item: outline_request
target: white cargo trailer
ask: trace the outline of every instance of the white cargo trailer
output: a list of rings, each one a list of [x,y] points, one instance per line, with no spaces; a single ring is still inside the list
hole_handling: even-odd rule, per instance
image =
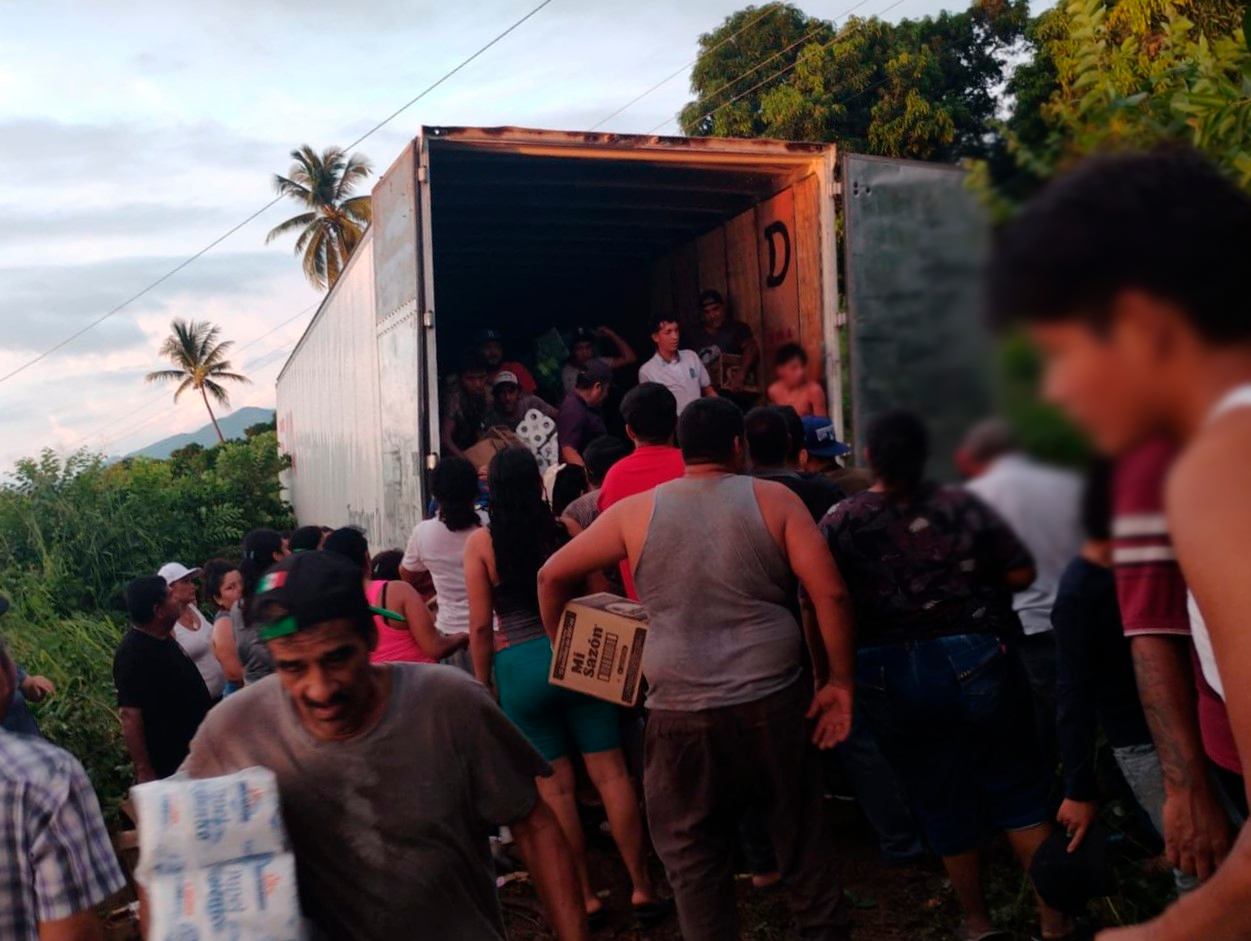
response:
[[[278,378],[279,439],[292,461],[288,490],[300,521],[364,527],[375,547],[400,546],[427,503],[426,474],[438,458],[441,378],[453,372],[477,331],[490,327],[518,341],[555,328],[608,323],[633,343],[642,362],[652,353],[644,325],[653,313],[667,312],[688,323],[697,316],[699,291],[716,288],[759,340],[766,372],[779,345],[801,343],[826,380],[832,413],[841,432],[846,411],[854,431],[863,416],[892,405],[918,408],[934,425],[936,457],[943,459],[964,424],[984,415],[991,405],[988,359],[980,331],[978,273],[986,242],[986,223],[957,168],[839,154],[834,144],[618,135],[517,129],[426,127],[383,176],[373,191],[373,225],[336,286],[331,290]],[[840,314],[840,294],[846,298],[847,330]]]

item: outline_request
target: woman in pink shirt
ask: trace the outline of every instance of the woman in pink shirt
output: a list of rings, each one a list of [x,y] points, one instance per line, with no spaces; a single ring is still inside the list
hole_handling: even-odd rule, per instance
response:
[[[371,655],[371,662],[414,662],[435,663],[466,647],[468,643],[468,633],[445,635],[438,632],[420,595],[409,585],[401,581],[381,581],[371,579],[371,561],[366,538],[360,531],[352,528],[341,528],[327,538],[323,551],[339,554],[361,567],[367,597],[371,606],[383,609],[398,616],[394,619],[375,614],[375,621],[378,631],[378,643]]]

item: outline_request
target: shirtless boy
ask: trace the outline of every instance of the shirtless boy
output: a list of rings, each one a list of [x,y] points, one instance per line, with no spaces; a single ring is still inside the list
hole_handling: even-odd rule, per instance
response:
[[[776,381],[768,387],[768,399],[772,405],[790,405],[802,417],[812,416],[827,417],[828,413],[825,394],[822,386],[808,376],[808,357],[804,349],[798,344],[788,343],[778,349],[775,360]]]

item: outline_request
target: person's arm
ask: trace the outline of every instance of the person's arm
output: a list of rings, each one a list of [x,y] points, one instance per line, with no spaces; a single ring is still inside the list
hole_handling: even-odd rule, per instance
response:
[[[414,640],[424,653],[437,662],[466,647],[469,639],[467,634],[443,635],[436,629],[424,600],[412,586],[400,581],[387,584],[387,607],[404,615],[405,623]]]
[[[1092,641],[1102,628],[1085,615],[1098,613],[1084,606],[1080,597],[1062,595],[1053,607],[1052,620],[1057,659],[1056,706],[1056,728],[1064,775],[1065,797],[1056,818],[1070,836],[1069,852],[1077,849],[1097,815],[1097,786],[1095,768],[1097,725],[1096,687],[1099,680]]]
[[[810,384],[809,399],[813,415],[821,417],[829,417],[826,397],[825,392],[820,383],[814,382]]]
[[[751,334],[750,329],[748,329],[742,348],[740,364],[733,377],[733,383],[730,387],[735,390],[741,389],[744,385],[759,361],[759,347],[755,339]]]
[[[596,331],[597,336],[607,338],[616,346],[618,355],[607,360],[610,367],[615,370],[637,361],[637,355],[631,346],[609,326],[601,326]]]
[[[565,445],[561,447],[561,456],[563,463],[570,465],[581,466],[585,466],[581,454],[572,446]]]
[[[221,666],[228,681],[237,684],[243,684],[243,666],[238,656],[233,630],[233,624],[228,614],[222,614],[216,618],[213,625],[211,639],[213,653]]]
[[[701,391],[703,397],[716,397],[718,394],[705,367],[696,354],[695,358],[699,365],[699,384]]]
[[[482,529],[474,533],[466,543],[464,563],[469,606],[470,639],[469,644],[475,677],[488,689],[492,688],[492,665],[494,649],[493,622],[493,589],[487,554],[490,550],[490,530]]]
[[[1251,416],[1242,410],[1214,424],[1179,462],[1167,487],[1167,515],[1181,571],[1198,604],[1211,637],[1237,749],[1241,756],[1251,755],[1251,633],[1245,629],[1246,612],[1251,609],[1251,582],[1245,573],[1246,537],[1251,530],[1251,500],[1245,484],[1245,467],[1249,456],[1244,443],[1251,438]],[[1120,941],[1187,941],[1200,938],[1216,941],[1251,938],[1246,913],[1251,907],[1251,828],[1243,828],[1224,862],[1206,884],[1184,896],[1153,923],[1105,934]],[[1167,816],[1171,790],[1193,783],[1198,770],[1177,766],[1180,753],[1169,754],[1157,744],[1165,774]],[[1222,846],[1206,834],[1189,848],[1201,879],[1206,865],[1218,860]],[[1177,744],[1166,739],[1166,748]]]
[[[1165,799],[1163,810],[1166,853],[1171,864],[1186,873],[1205,878],[1215,870],[1229,848],[1232,827],[1210,774],[1198,720],[1197,697],[1188,638],[1165,635],[1136,635],[1129,639],[1140,699],[1163,772]]]
[[[140,784],[155,780],[157,776],[152,766],[146,744],[144,723],[142,709],[135,707],[120,707],[119,712],[124,741],[133,764],[137,780]]]
[[[38,926],[38,941],[104,941],[105,937],[103,925],[98,915],[93,911],[85,911],[69,917],[50,922],[41,921]]]
[[[47,813],[42,825],[33,835],[27,851],[33,879],[34,911],[40,941],[99,941],[105,936],[96,909],[125,885],[95,794],[80,763],[67,755],[54,787],[46,790],[39,809]]]
[[[813,741],[821,748],[828,749],[845,740],[851,732],[854,683],[854,625],[850,597],[827,543],[801,500],[781,485],[756,481],[757,498],[764,496],[762,507],[782,515],[784,550],[813,610],[828,670],[827,682],[817,690],[808,717],[818,719]]]
[[[551,556],[538,572],[538,594],[541,614],[548,637],[555,640],[564,606],[574,597],[585,577],[628,558],[624,526],[632,509],[641,510],[642,504],[637,497],[631,497],[612,506],[601,514],[594,524]],[[642,494],[646,502],[650,502],[650,494]]]
[[[1033,564],[1017,566],[1005,572],[1003,578],[1006,587],[1014,594],[1024,591],[1032,585],[1037,577],[1037,569]]]
[[[580,884],[569,847],[559,823],[546,803],[540,798],[526,816],[511,823],[510,829],[543,907],[549,925],[557,941],[583,941],[589,936]]]
[[[441,424],[441,443],[444,451],[448,454],[459,457],[465,457],[464,452],[453,442],[453,436],[456,426],[456,419],[450,415],[443,418]]]

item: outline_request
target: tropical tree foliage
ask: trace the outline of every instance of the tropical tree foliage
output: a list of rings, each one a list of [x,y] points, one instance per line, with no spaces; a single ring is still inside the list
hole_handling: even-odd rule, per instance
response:
[[[1004,216],[1055,172],[1080,157],[1095,152],[1187,142],[1203,152],[1245,186],[1251,189],[1251,64],[1237,4],[1227,0],[1184,0],[1175,5],[1154,0],[1121,0],[1113,6],[1103,0],[1074,0],[1046,12],[1031,27],[1030,36],[1035,45],[1035,59],[1014,76],[1008,90],[1017,96],[1013,115],[1006,125],[1007,158],[979,169],[982,187]]]
[[[368,195],[353,196],[354,191],[373,171],[368,159],[358,154],[347,155],[341,148],[329,147],[319,154],[307,144],[291,152],[293,163],[287,176],[275,175],[274,186],[279,194],[290,197],[305,210],[268,232],[267,243],[294,231],[301,232],[294,248],[295,254],[302,255],[304,274],[315,287],[324,291],[335,283],[371,220],[371,201]]]
[[[716,30],[700,38],[701,53],[692,73],[692,89],[698,97],[683,109],[679,121],[687,134],[838,141],[851,151],[943,161],[985,154],[993,136],[998,90],[1007,77],[1010,51],[1019,44],[1028,21],[1027,0],[977,0],[967,11],[890,24],[876,18],[851,18],[839,28],[783,3],[771,14],[751,6],[732,15]]]
[[[220,443],[224,438],[210,403],[210,397],[224,407],[229,407],[229,396],[223,382],[246,383],[251,380],[233,370],[232,364],[226,357],[234,343],[220,340],[220,328],[207,322],[192,322],[176,318],[171,325],[172,333],[160,347],[160,354],[174,364],[175,368],[151,372],[146,377],[147,382],[179,382],[174,395],[175,402],[189,389],[200,393]]]
[[[19,462],[0,492],[0,593],[11,599],[14,607],[0,622],[20,664],[55,681],[59,693],[36,711],[43,734],[75,754],[85,765],[109,814],[130,783],[132,774],[120,735],[111,676],[112,655],[125,627],[123,588],[131,578],[156,571],[160,564],[174,559],[195,566],[212,557],[237,557],[239,543],[247,531],[258,526],[288,527],[292,515],[281,495],[279,472],[287,466],[272,430],[255,429],[247,439],[208,448],[190,447],[165,460],[134,458],[107,465],[101,456],[78,453],[62,459],[50,451]]]

